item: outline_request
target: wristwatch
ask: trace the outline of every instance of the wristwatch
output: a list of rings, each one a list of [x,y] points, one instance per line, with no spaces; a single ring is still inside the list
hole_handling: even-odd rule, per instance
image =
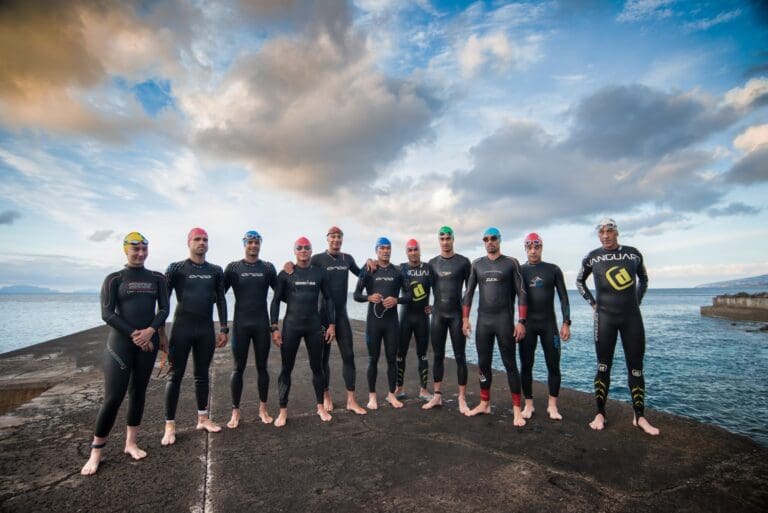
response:
[[[524,326],[526,325],[527,321],[527,319],[519,319],[518,322],[519,323]]]
[[[229,328],[226,326],[220,328],[220,333],[224,334],[228,334],[229,332]]]
[[[570,326],[571,326],[572,322],[570,319],[568,319],[563,321],[563,324]]]
[[[278,325],[276,324],[274,324],[270,326],[270,331],[273,333],[277,331],[278,331]]]

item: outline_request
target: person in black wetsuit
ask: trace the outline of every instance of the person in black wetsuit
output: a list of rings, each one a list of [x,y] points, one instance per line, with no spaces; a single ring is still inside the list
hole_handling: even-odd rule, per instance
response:
[[[262,237],[257,231],[250,230],[243,236],[243,242],[245,254],[243,259],[229,263],[224,272],[224,282],[225,292],[231,287],[234,292],[236,301],[233,326],[232,351],[234,362],[234,369],[231,376],[231,391],[233,408],[231,420],[226,424],[230,428],[237,428],[240,420],[240,403],[243,386],[243,374],[247,364],[249,348],[253,343],[258,378],[257,383],[260,402],[259,407],[259,415],[262,422],[268,424],[274,422],[267,409],[268,390],[270,381],[267,366],[271,341],[269,316],[267,306],[267,294],[270,287],[274,290],[276,282],[276,270],[271,263],[259,259]]]
[[[397,387],[395,394],[398,399],[406,397],[403,388],[407,354],[409,349],[411,336],[415,336],[420,386],[419,397],[426,402],[432,399],[427,389],[428,373],[429,317],[431,310],[429,303],[429,298],[431,287],[431,277],[428,264],[421,261],[419,242],[411,238],[406,244],[406,253],[408,261],[399,265],[406,279],[406,284],[411,293],[411,302],[400,306],[400,334],[397,361],[398,366]]]
[[[291,376],[302,337],[307,347],[310,367],[313,375],[313,385],[317,402],[317,413],[323,422],[331,421],[332,417],[323,405],[324,381],[322,366],[323,345],[329,344],[335,335],[335,310],[326,273],[323,269],[311,265],[310,260],[312,249],[310,241],[303,236],[293,244],[296,261],[292,275],[283,270],[278,276],[275,291],[270,310],[273,343],[281,347],[282,367],[278,382],[279,390],[280,412],[274,423],[278,427],[282,427],[286,424],[288,399],[291,386]],[[323,334],[317,301],[322,294],[327,303],[328,326]],[[278,326],[281,301],[287,303],[287,309],[283,324],[282,334]]]
[[[387,367],[388,389],[386,401],[395,408],[402,408],[404,404],[395,397],[397,378],[397,354],[399,342],[399,324],[396,306],[410,301],[410,293],[405,288],[405,280],[400,268],[390,264],[391,250],[391,243],[386,237],[380,237],[376,242],[375,247],[377,258],[375,270],[361,273],[353,295],[356,302],[368,302],[368,311],[366,323],[366,343],[369,355],[369,363],[367,373],[369,389],[369,400],[366,407],[375,410],[379,408],[375,389],[376,385],[379,358],[383,338]],[[402,297],[397,295],[402,291]]]
[[[563,420],[556,404],[561,382],[560,365],[560,342],[569,340],[571,323],[569,301],[562,271],[556,265],[542,261],[543,242],[537,233],[531,233],[523,240],[527,256],[527,262],[521,266],[521,273],[526,284],[528,309],[528,321],[526,327],[526,336],[519,346],[521,365],[521,377],[522,387],[525,398],[525,406],[522,413],[524,418],[531,418],[534,411],[532,391],[532,375],[537,339],[541,340],[548,372],[548,384],[549,392],[547,412],[552,420]],[[554,300],[555,290],[560,300],[563,322],[558,335],[557,320],[554,310]]]
[[[477,259],[472,263],[471,272],[463,302],[463,331],[466,337],[472,332],[469,316],[475,289],[479,284],[479,296],[476,334],[481,402],[466,415],[491,414],[490,391],[493,373],[492,366],[494,339],[498,340],[501,357],[507,373],[508,383],[512,397],[514,417],[513,422],[515,426],[525,426],[521,408],[520,379],[516,361],[515,344],[524,338],[526,330],[525,325],[527,317],[527,298],[520,270],[519,262],[514,258],[501,254],[501,235],[498,229],[491,227],[484,232],[483,239],[487,255]],[[516,325],[514,318],[514,307],[515,297],[517,297],[519,318]]]
[[[634,412],[633,424],[649,435],[659,435],[659,429],[651,425],[644,416],[645,383],[644,379],[643,362],[645,347],[645,334],[640,305],[648,286],[648,278],[642,256],[638,250],[632,247],[619,245],[618,240],[619,231],[616,222],[606,217],[597,225],[597,234],[602,246],[590,252],[583,260],[576,282],[578,290],[595,311],[595,345],[598,365],[594,383],[597,408],[597,414],[589,426],[596,431],[605,428],[606,418],[605,405],[607,400],[610,382],[610,374],[617,337],[620,333],[628,371],[628,380]],[[596,297],[588,290],[586,281],[591,274],[594,278]]]
[[[227,309],[224,288],[224,277],[222,268],[208,262],[204,258],[208,250],[208,235],[202,228],[193,228],[188,235],[189,259],[169,264],[166,274],[170,294],[175,290],[177,302],[169,342],[169,361],[171,365],[165,392],[165,432],[160,444],[167,445],[175,444],[175,418],[181,385],[190,352],[193,353],[195,389],[197,408],[197,429],[212,432],[219,432],[222,428],[211,420],[208,413],[209,387],[209,369],[215,349],[225,346],[228,340]],[[214,303],[217,307],[220,323],[220,332],[216,336],[212,316]]]
[[[138,232],[131,232],[124,239],[124,249],[128,264],[121,270],[107,275],[101,290],[101,304],[102,318],[110,327],[104,358],[105,397],[98,415],[89,459],[80,472],[84,475],[95,475],[101,460],[101,451],[113,426],[123,399],[130,387],[125,453],[137,460],[146,457],[146,452],[137,446],[137,436],[144,409],[146,390],[155,361],[160,342],[157,332],[165,321],[169,311],[169,300],[165,277],[160,273],[148,270],[144,266],[148,253],[148,240]]]
[[[429,261],[429,267],[432,278],[433,307],[430,329],[430,338],[434,355],[433,377],[434,381],[434,395],[422,408],[427,409],[442,406],[442,386],[446,340],[449,332],[450,334],[454,356],[457,365],[458,397],[459,409],[462,414],[466,414],[470,411],[466,401],[466,386],[468,375],[465,350],[466,338],[462,330],[462,298],[463,288],[469,278],[472,263],[465,257],[454,252],[454,232],[449,226],[442,226],[437,233],[441,253]]]

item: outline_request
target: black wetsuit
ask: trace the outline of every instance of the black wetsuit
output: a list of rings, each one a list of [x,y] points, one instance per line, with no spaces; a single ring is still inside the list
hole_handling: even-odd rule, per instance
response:
[[[270,380],[267,367],[271,339],[269,317],[267,305],[267,294],[270,287],[274,290],[277,275],[274,267],[271,263],[259,260],[251,264],[244,260],[229,263],[225,270],[224,277],[225,293],[231,286],[235,295],[233,333],[231,345],[234,362],[234,367],[231,377],[231,392],[233,408],[239,408],[243,385],[243,374],[248,361],[249,345],[253,344],[258,377],[257,384],[260,401],[266,404]]]
[[[596,305],[594,331],[596,352],[598,364],[595,379],[595,393],[598,413],[604,414],[610,383],[610,373],[618,334],[620,334],[628,371],[628,382],[635,414],[639,417],[644,415],[645,384],[643,370],[643,362],[645,347],[645,332],[639,305],[647,289],[648,279],[642,256],[637,249],[627,246],[620,246],[612,250],[598,248],[589,253],[584,259],[576,281],[577,289],[592,306]],[[594,277],[597,299],[592,295],[585,283],[590,273]]]
[[[208,262],[198,265],[188,259],[170,264],[166,272],[166,276],[170,294],[175,288],[177,301],[169,342],[169,360],[171,364],[165,394],[165,414],[168,421],[174,420],[180,392],[180,388],[190,351],[193,353],[195,389],[198,414],[207,413],[209,394],[209,368],[215,349],[216,340],[212,315],[214,303],[216,304],[222,329],[227,326],[227,308],[224,287],[224,276],[221,267]]]
[[[560,363],[561,346],[554,306],[555,290],[560,300],[563,322],[570,323],[570,312],[569,301],[562,271],[554,264],[543,262],[534,265],[527,262],[521,266],[521,271],[527,291],[528,315],[525,338],[519,346],[521,365],[521,379],[524,396],[528,399],[532,399],[532,375],[537,339],[541,340],[548,372],[548,382],[549,396],[558,397],[561,382]]]
[[[126,267],[122,270],[109,274],[104,281],[101,291],[101,304],[102,318],[110,327],[104,358],[105,396],[96,420],[95,437],[106,437],[112,429],[121,404],[130,386],[127,426],[138,426],[141,422],[145,402],[146,390],[155,361],[159,345],[159,336],[156,332],[152,339],[152,351],[143,351],[133,342],[131,335],[134,331],[152,327],[157,331],[164,323],[169,313],[169,299],[165,277],[160,273],[141,267]]]
[[[439,255],[429,261],[430,272],[432,277],[433,307],[430,332],[430,337],[434,355],[434,382],[439,383],[443,381],[445,349],[447,334],[450,333],[454,356],[457,366],[458,386],[466,386],[468,373],[465,353],[466,339],[462,330],[462,297],[463,287],[469,278],[472,263],[465,257],[456,253],[451,258],[445,258]]]
[[[409,289],[411,294],[411,302],[400,306],[400,334],[397,358],[398,369],[397,386],[402,388],[404,380],[407,353],[410,345],[411,336],[415,336],[420,386],[426,389],[428,380],[428,361],[427,354],[429,342],[429,316],[425,310],[429,303],[429,296],[431,288],[431,277],[428,264],[421,262],[416,266],[412,266],[407,262],[399,265],[406,279],[406,285]]]
[[[367,371],[367,376],[370,393],[375,393],[377,374],[377,368],[383,338],[387,365],[387,375],[389,392],[394,393],[397,382],[397,355],[399,343],[399,322],[396,308],[385,309],[381,303],[369,303],[366,325],[366,343],[369,354],[369,363]],[[405,290],[405,279],[399,267],[391,264],[384,267],[378,266],[374,272],[365,271],[361,273],[354,294],[354,299],[359,302],[367,302],[370,295],[380,293],[382,298],[397,297],[399,304],[409,302],[411,298],[409,291]],[[398,297],[401,289],[404,293]]]
[[[270,311],[272,325],[278,323],[281,300],[287,304],[282,330],[282,343],[281,347],[282,367],[278,381],[280,407],[286,409],[291,385],[291,376],[299,346],[303,337],[308,351],[310,367],[313,375],[313,386],[318,404],[323,403],[324,381],[322,366],[323,347],[325,344],[318,306],[318,302],[321,295],[328,301],[327,306],[328,324],[335,324],[335,308],[331,299],[328,279],[324,270],[315,266],[304,268],[296,265],[292,274],[281,271],[277,278],[277,283]]]
[[[501,255],[496,259],[491,261],[487,256],[476,259],[472,264],[471,272],[463,302],[465,315],[469,314],[476,285],[479,285],[479,297],[477,323],[475,335],[478,358],[479,376],[482,400],[488,401],[490,397],[490,389],[492,382],[492,366],[494,339],[497,339],[502,361],[505,367],[514,406],[520,406],[520,378],[516,362],[514,330],[515,326],[514,311],[515,296],[517,297],[520,319],[526,319],[527,299],[518,261],[512,257]]]
[[[324,269],[328,278],[330,291],[336,314],[336,337],[343,364],[343,377],[347,391],[355,391],[356,369],[354,358],[354,350],[352,332],[346,306],[348,295],[348,273],[352,272],[355,276],[359,276],[360,269],[351,255],[340,252],[335,256],[326,251],[324,253],[316,254],[311,257],[311,264]],[[323,367],[325,380],[324,385],[325,390],[329,389],[330,373],[330,364],[329,366],[331,344],[324,344],[323,349]],[[321,324],[327,327],[328,323],[328,318],[325,299],[321,297],[320,302]]]

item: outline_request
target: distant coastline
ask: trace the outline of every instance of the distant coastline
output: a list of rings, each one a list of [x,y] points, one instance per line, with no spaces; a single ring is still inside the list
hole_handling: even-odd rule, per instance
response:
[[[692,288],[725,288],[730,289],[747,288],[751,289],[760,288],[766,288],[768,291],[768,274],[764,274],[756,276],[737,279],[709,283],[698,285]]]

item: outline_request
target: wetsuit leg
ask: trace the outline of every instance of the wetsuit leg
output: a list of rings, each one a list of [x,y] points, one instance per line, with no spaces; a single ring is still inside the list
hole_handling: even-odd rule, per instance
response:
[[[459,386],[466,386],[468,378],[468,367],[466,361],[466,338],[462,330],[462,322],[461,315],[457,315],[449,320],[449,328],[455,361],[457,366],[457,377]]]
[[[127,425],[132,427],[140,425],[143,415],[146,396],[146,391],[154,366],[159,347],[159,335],[153,336],[153,351],[145,352],[136,347],[135,348],[134,366],[129,385],[129,398],[127,420]]]
[[[103,366],[104,378],[104,399],[97,417],[95,432],[95,436],[100,437],[108,436],[113,426],[120,407],[127,391],[132,369],[134,364],[133,352],[130,346],[134,346],[133,342],[111,331],[104,354]]]
[[[494,334],[491,325],[481,315],[477,322],[475,335],[476,347],[478,359],[480,390],[481,400],[487,401],[490,400],[490,390],[492,383],[492,365]]]
[[[397,355],[397,387],[403,387],[404,379],[406,364],[406,359],[410,344],[412,334],[414,330],[410,314],[406,312],[400,322],[400,326],[399,341]]]
[[[644,327],[641,315],[639,312],[626,318],[620,329],[621,338],[628,372],[628,384],[631,394],[633,408],[636,416],[640,417],[644,416],[644,407],[645,383],[643,369],[643,363],[645,347],[645,336]]]
[[[438,313],[435,313],[432,318],[430,334],[430,339],[433,347],[434,365],[433,377],[436,384],[442,382],[444,374],[444,366],[445,348],[448,329],[448,320]]]
[[[516,360],[516,355],[514,333],[514,320],[510,317],[502,316],[498,316],[494,321],[494,329],[498,342],[501,358],[506,370],[509,388],[511,393],[513,406],[521,406],[521,382]]]
[[[243,386],[243,376],[247,363],[249,347],[251,342],[251,330],[243,327],[236,324],[233,331],[233,337],[231,345],[234,367],[231,376],[230,384],[232,401],[232,408],[239,408]]]
[[[169,352],[168,359],[170,366],[165,392],[165,418],[169,421],[175,420],[175,416],[179,397],[181,384],[185,371],[189,355],[192,345],[192,331],[186,322],[177,320],[172,326],[169,342]]]
[[[366,325],[366,343],[369,355],[369,362],[367,372],[367,377],[370,394],[375,392],[378,370],[377,368],[380,354],[383,335],[377,323],[375,318],[369,315]]]
[[[561,383],[560,361],[561,351],[561,345],[559,336],[555,322],[551,321],[547,325],[541,336],[541,342],[544,353],[548,376],[548,387],[549,395],[553,397],[558,397]]]
[[[595,345],[598,364],[594,384],[597,412],[605,416],[605,407],[607,400],[610,384],[610,374],[618,332],[617,326],[613,320],[609,315],[602,313],[595,313]]]
[[[317,326],[312,326],[302,333],[307,348],[309,363],[313,377],[312,381],[316,397],[317,404],[322,404],[323,400],[325,379],[323,368],[323,353],[325,349],[331,347],[323,339],[324,332],[318,322]]]
[[[521,364],[521,385],[523,393],[526,399],[532,399],[532,375],[535,358],[535,354],[538,338],[541,332],[539,326],[530,323],[526,330],[526,334],[524,338],[519,344],[519,352]]]
[[[342,360],[343,367],[342,372],[345,386],[348,391],[354,391],[356,380],[356,368],[354,354],[353,336],[349,319],[345,308],[342,313],[336,311],[336,337]],[[327,384],[328,376],[326,376],[326,386]]]
[[[268,361],[271,344],[271,337],[268,319],[264,317],[263,323],[257,326],[252,335],[254,347],[256,366],[258,375],[257,380],[257,385],[259,398],[262,403],[266,403],[268,398],[268,393],[270,381],[270,377],[268,371]]]
[[[332,348],[330,344],[324,344],[321,348],[321,364],[323,380],[323,389],[328,391],[330,384],[330,360],[331,352]]]
[[[420,380],[420,384],[422,388],[427,388],[429,368],[427,354],[429,342],[429,321],[428,316],[424,315],[415,320],[412,324],[416,341],[416,346],[418,361],[418,369]]]
[[[215,350],[215,333],[213,323],[200,323],[197,332],[192,348],[194,367],[194,371],[195,391],[198,413],[207,411],[209,399],[209,372],[210,366]]]
[[[287,408],[289,395],[291,386],[291,377],[301,339],[298,331],[284,321],[282,337],[282,344],[280,347],[282,363],[281,372],[278,379],[279,400],[280,408]]]
[[[387,375],[389,392],[394,393],[396,388],[398,373],[397,357],[399,344],[399,324],[396,315],[391,319],[387,319],[383,327],[383,331],[385,354],[387,362]]]

